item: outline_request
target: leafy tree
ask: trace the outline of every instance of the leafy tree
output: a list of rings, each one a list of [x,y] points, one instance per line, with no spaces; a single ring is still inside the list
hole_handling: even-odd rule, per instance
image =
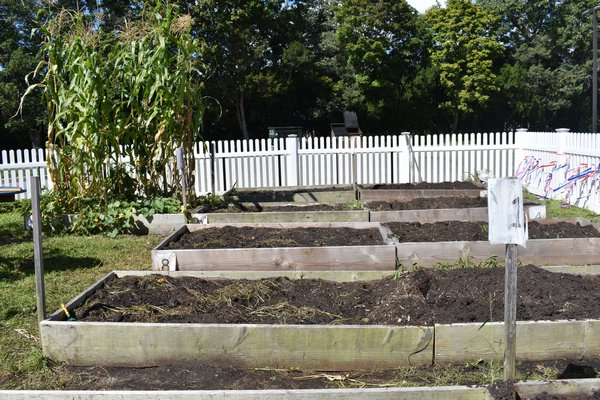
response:
[[[283,6],[283,0],[198,0],[191,12],[196,21],[195,35],[206,41],[207,45],[206,57],[211,66],[211,76],[208,82],[207,92],[219,100],[224,113],[234,112],[243,138],[250,138],[247,115],[249,98],[268,96],[281,90],[282,82],[274,71],[280,59],[281,47],[278,43],[277,30],[277,17]]]
[[[503,52],[503,47],[499,40],[495,27],[500,23],[499,17],[468,0],[449,0],[446,8],[434,7],[429,10],[424,17],[429,27],[429,32],[432,42],[431,53],[432,63],[437,69],[438,79],[445,92],[445,98],[440,104],[440,108],[449,111],[453,118],[452,131],[456,131],[461,116],[472,114],[476,107],[486,104],[489,100],[491,95],[499,90],[494,69],[494,60]]]
[[[30,143],[37,147],[41,147],[44,128],[45,116],[39,105],[40,101],[39,93],[31,96],[24,106],[25,115],[13,118],[19,106],[20,98],[27,88],[25,76],[34,69],[37,62],[36,55],[39,49],[39,37],[31,37],[31,31],[35,25],[35,11],[38,5],[35,0],[0,0],[0,136],[4,147],[29,147]]]
[[[593,1],[570,0],[556,1],[533,0],[525,2],[514,0],[478,0],[482,6],[501,18],[502,39],[507,50],[507,57],[499,75],[498,85],[502,88],[496,103],[505,105],[500,114],[504,115],[510,127],[524,126],[534,129],[551,129],[561,126],[568,126],[575,129],[589,126],[589,122],[584,122],[583,117],[590,114],[586,111],[590,96],[583,95],[590,92],[589,83],[589,72],[591,68],[591,18],[581,15],[584,10],[595,5]]]
[[[323,34],[322,46],[325,57],[319,62],[329,76],[333,97],[326,107],[330,112],[351,108],[361,110],[374,119],[387,118],[391,115],[385,112],[398,107],[398,101],[408,82],[415,73],[419,58],[420,41],[417,35],[417,12],[403,0],[381,0],[377,1],[359,0],[343,0],[335,3],[330,3],[332,13],[328,28]]]

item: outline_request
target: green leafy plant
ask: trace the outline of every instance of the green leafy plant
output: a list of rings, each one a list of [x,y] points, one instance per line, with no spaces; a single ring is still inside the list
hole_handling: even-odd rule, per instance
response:
[[[140,215],[150,219],[154,214],[182,212],[182,203],[176,198],[164,198],[125,200],[114,199],[106,205],[99,204],[92,198],[79,198],[69,203],[65,201],[63,196],[56,192],[44,192],[40,198],[41,218],[43,231],[51,233],[70,233],[83,235],[98,234],[105,234],[112,237],[124,233],[131,233],[135,231],[136,217]],[[27,217],[31,215],[31,200],[21,201],[20,208],[21,215]]]
[[[198,197],[194,205],[198,210],[200,212],[207,212],[224,208],[226,208],[228,204],[227,200],[221,196],[210,193]]]
[[[344,210],[363,210],[364,208],[363,203],[359,200],[354,200],[351,202],[347,203],[343,205]]]

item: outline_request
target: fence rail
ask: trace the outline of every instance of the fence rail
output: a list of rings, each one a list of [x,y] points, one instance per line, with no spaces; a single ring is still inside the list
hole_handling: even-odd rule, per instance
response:
[[[333,138],[329,137],[303,138],[298,137],[200,142],[194,148],[195,190],[198,195],[209,193],[222,193],[232,188],[339,185],[412,182],[421,181],[435,182],[464,180],[474,176],[480,170],[497,177],[518,176],[529,190],[538,195],[553,198],[563,198],[567,203],[589,208],[600,213],[600,135],[587,133],[575,133],[560,129],[555,132],[529,132],[521,129],[516,132],[449,134],[418,136],[400,135]],[[2,151],[0,163],[0,186],[16,186],[28,189],[31,175],[40,175],[43,187],[51,188],[43,150]],[[17,198],[30,197],[27,192]]]

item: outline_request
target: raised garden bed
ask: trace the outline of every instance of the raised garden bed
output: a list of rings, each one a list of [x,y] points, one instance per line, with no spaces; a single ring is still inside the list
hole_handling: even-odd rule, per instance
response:
[[[169,237],[152,251],[153,265],[154,270],[392,270],[398,265],[407,268],[416,264],[427,267],[445,263],[452,264],[460,259],[480,262],[493,258],[504,259],[505,245],[491,245],[488,240],[486,223],[447,221],[427,224],[413,223],[389,223],[382,225],[375,223],[300,223],[268,224],[234,224],[239,229],[225,228],[227,224],[201,225],[186,225]],[[519,257],[522,263],[542,265],[570,265],[600,264],[600,233],[598,225],[582,219],[531,221],[529,225],[529,238],[527,248],[519,250]],[[259,243],[255,228],[269,228],[275,236]],[[372,241],[367,242],[354,234],[367,232]],[[296,233],[312,242],[300,243],[292,236]],[[569,228],[586,231],[587,235],[569,234]],[[197,238],[198,245],[186,244],[187,238]]]
[[[359,197],[362,202],[389,201],[408,201],[419,198],[444,197],[482,197],[485,187],[468,182],[453,182],[431,183],[422,182],[415,184],[385,184],[365,186],[360,187],[359,192]]]
[[[369,211],[360,209],[350,209],[350,204],[329,204],[307,203],[294,204],[286,203],[273,203],[266,202],[262,203],[232,203],[227,209],[220,209],[205,213],[203,219],[208,223],[259,223],[282,222],[369,222]],[[356,203],[349,203],[354,206]]]
[[[40,324],[44,354],[54,360],[73,365],[141,366],[164,365],[175,362],[205,362],[263,368],[305,368],[319,370],[341,370],[397,367],[407,365],[473,361],[481,358],[500,359],[503,353],[501,324],[492,321],[502,320],[504,269],[420,270],[381,280],[346,283],[295,281],[281,278],[253,281],[248,279],[260,278],[260,272],[248,273],[246,281],[202,280],[196,281],[180,272],[128,277],[128,272],[112,273],[66,305],[80,320],[67,322],[63,311],[57,311]],[[595,357],[600,350],[600,310],[596,306],[600,300],[600,283],[596,277],[589,278],[551,273],[535,267],[519,268],[519,286],[517,355],[520,360],[554,359],[558,356],[573,357]],[[536,323],[522,320],[544,319]],[[577,322],[565,319],[581,318]]]
[[[370,210],[370,222],[435,222],[456,220],[461,221],[484,221],[488,220],[487,197],[437,197],[435,198],[419,198],[407,201],[375,201],[367,203],[366,207]],[[546,205],[530,202],[525,202],[524,207],[525,212],[530,220],[546,218]]]
[[[293,187],[267,188],[249,189],[237,189],[225,194],[225,198],[230,201],[238,203],[266,203],[264,202],[307,203],[342,204],[350,203],[356,199],[356,195],[351,186],[306,186],[301,188]]]
[[[153,270],[279,270],[394,270],[396,266],[395,248],[382,232],[380,224],[364,222],[362,223],[296,223],[274,224],[237,224],[228,228],[226,224],[196,225],[186,225],[165,240],[152,251]],[[189,239],[199,244],[180,246]]]
[[[390,230],[389,234],[396,242],[398,262],[405,268],[416,264],[427,267],[438,264],[455,263],[457,259],[483,261],[495,257],[500,260],[504,259],[505,245],[491,245],[488,240],[487,225],[482,223],[448,221],[428,224],[410,223],[387,223],[383,225]],[[520,263],[529,263],[539,265],[569,265],[600,264],[600,255],[597,250],[600,246],[600,232],[596,224],[580,218],[570,219],[529,221],[529,238],[526,249],[518,248]],[[576,232],[586,231],[581,235]]]

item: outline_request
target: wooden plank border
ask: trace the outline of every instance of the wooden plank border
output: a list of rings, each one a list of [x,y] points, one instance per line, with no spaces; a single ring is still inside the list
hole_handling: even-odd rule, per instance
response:
[[[285,248],[209,249],[165,249],[168,244],[179,239],[183,234],[200,230],[231,226],[242,227],[246,226],[285,229],[316,227],[329,228],[346,227],[356,229],[380,229],[380,224],[368,222],[310,222],[306,223],[266,223],[254,224],[250,223],[228,224],[187,224],[152,250],[152,270],[265,270],[287,271],[302,270],[309,271],[346,270],[350,271],[369,270],[396,270],[396,247],[388,243],[388,239],[382,235],[382,245],[364,246],[297,247]]]
[[[58,399],[85,400],[93,399],[100,400],[160,400],[168,399],[175,400],[278,400],[282,399],[293,400],[446,400],[451,399],[474,400],[492,400],[486,387],[451,386],[441,386],[439,387],[380,388],[350,389],[301,389],[279,390],[213,390],[139,391],[0,391],[0,400],[60,400]]]

